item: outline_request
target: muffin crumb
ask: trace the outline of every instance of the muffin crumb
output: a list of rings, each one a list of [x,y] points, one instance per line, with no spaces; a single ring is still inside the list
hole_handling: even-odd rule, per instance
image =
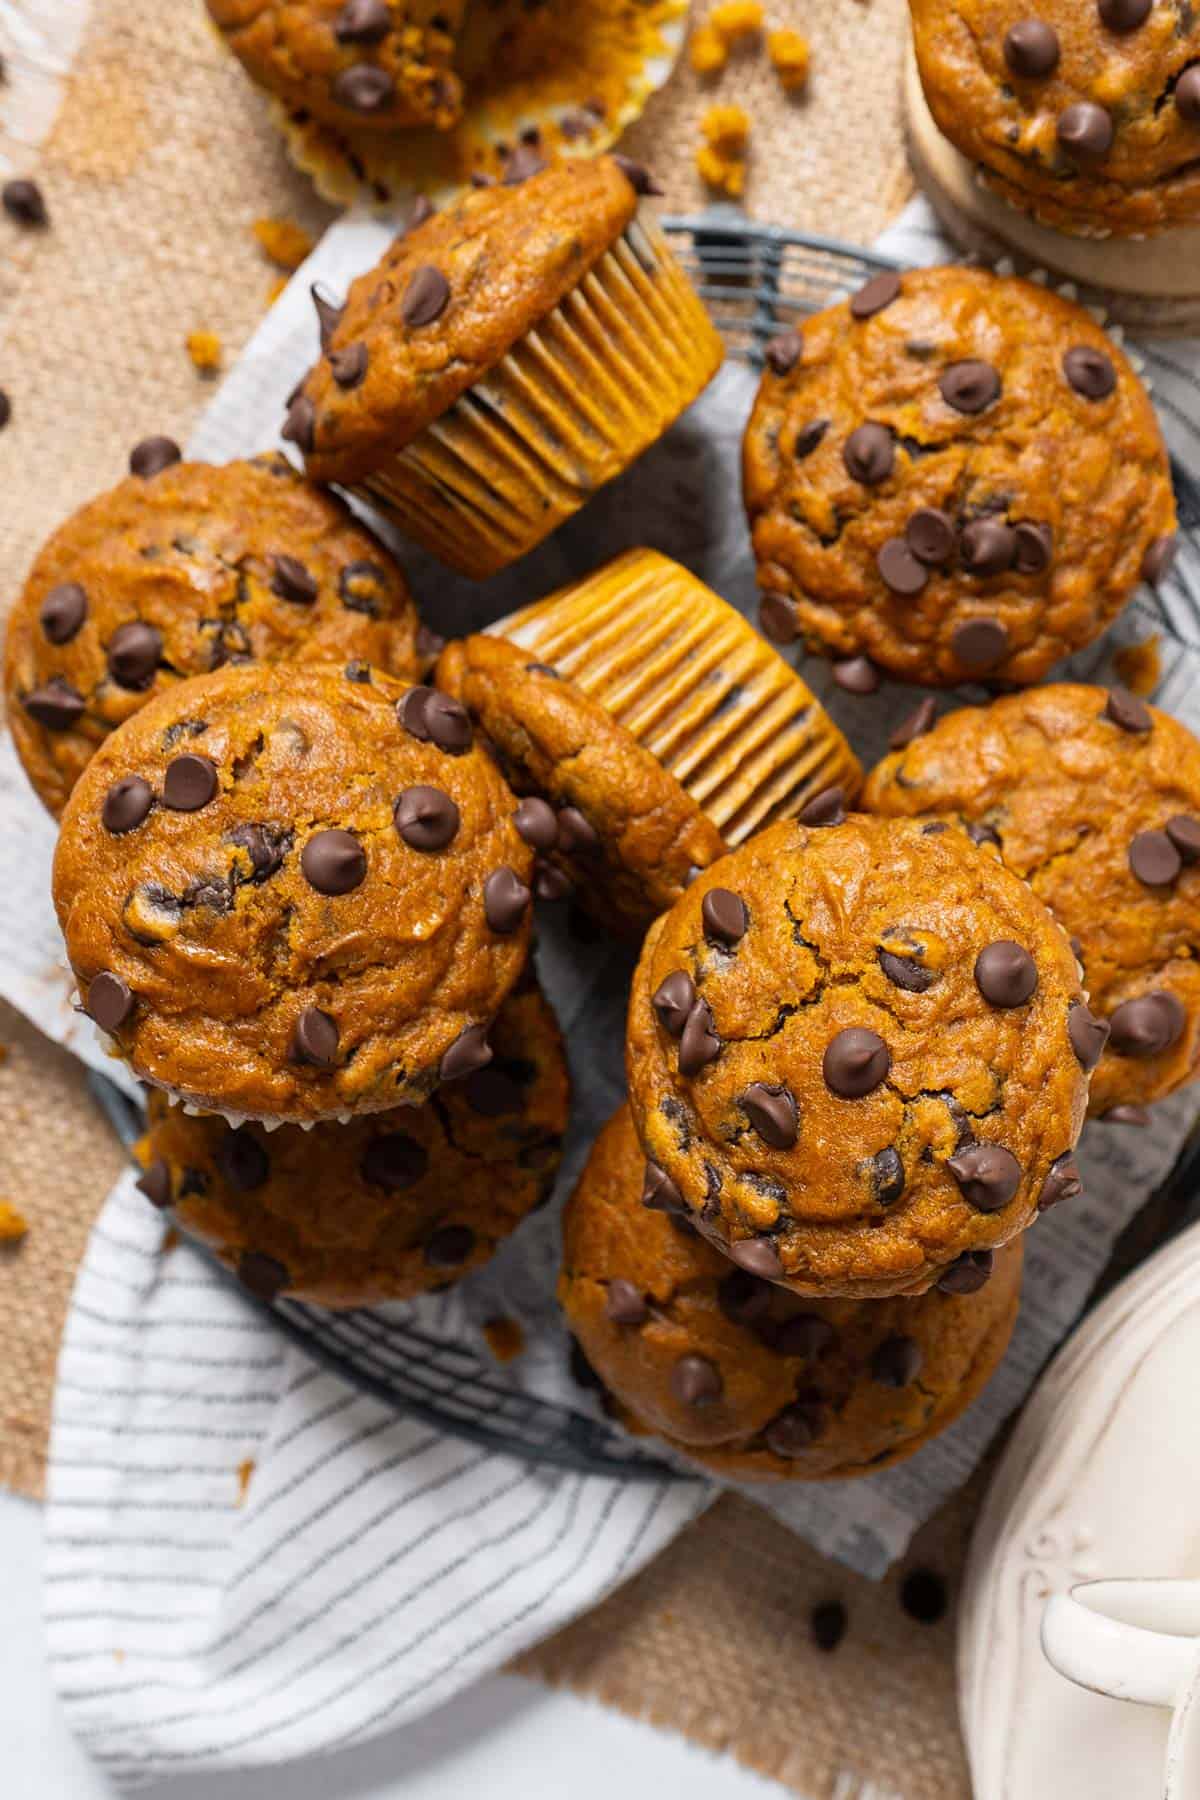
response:
[[[1113,660],[1114,672],[1129,690],[1140,697],[1147,697],[1155,691],[1162,674],[1160,638],[1155,634],[1144,640],[1127,645],[1117,651]]]
[[[7,1200],[0,1200],[0,1244],[15,1244],[25,1238],[29,1230],[28,1222],[22,1213]]]
[[[761,31],[764,23],[764,12],[759,0],[722,0],[711,11],[708,23],[710,28],[727,46]]]
[[[237,1466],[238,1495],[236,1504],[240,1507],[245,1504],[247,1498],[250,1485],[257,1464],[253,1458],[246,1458]]]
[[[313,249],[313,241],[309,233],[296,223],[287,219],[263,217],[255,221],[252,228],[255,239],[266,258],[280,269],[289,273],[295,271],[306,259]]]
[[[809,72],[810,54],[808,40],[800,33],[791,29],[781,29],[770,33],[768,40],[768,55],[783,87],[790,94],[806,86]]]
[[[689,45],[689,58],[692,69],[702,76],[716,74],[725,68],[728,59],[729,47],[727,42],[709,23],[698,27],[691,37]]]
[[[197,329],[189,333],[186,339],[186,350],[194,367],[201,375],[211,375],[219,370],[222,359],[222,343],[218,334],[208,329]]]
[[[483,1324],[482,1333],[492,1354],[499,1363],[506,1364],[512,1361],[522,1353],[525,1347],[524,1331],[518,1320],[504,1317],[494,1317]]]
[[[746,155],[751,123],[746,110],[736,105],[722,104],[709,108],[701,123],[704,141],[696,152],[696,168],[707,185],[734,198],[740,198],[744,191],[746,170]]]

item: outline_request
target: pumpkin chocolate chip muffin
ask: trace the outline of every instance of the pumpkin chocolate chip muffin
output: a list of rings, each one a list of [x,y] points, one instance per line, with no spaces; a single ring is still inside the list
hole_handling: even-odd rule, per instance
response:
[[[632,1112],[647,1156],[646,1203],[682,1211],[742,1268],[806,1295],[874,1298],[954,1284],[974,1257],[1008,1242],[1075,1178],[1071,1157],[1086,1110],[1087,1013],[1068,939],[1027,885],[963,833],[944,824],[836,816],[830,822],[776,824],[704,873],[647,935],[630,999],[627,1064]]]
[[[53,897],[84,1007],[139,1076],[202,1110],[301,1123],[414,1103],[491,1062],[487,1028],[522,971],[528,947],[532,853],[514,827],[514,799],[453,700],[371,670],[302,664],[294,667],[232,667],[170,687],[110,737],[89,764],[68,802],[54,865]]]
[[[976,164],[985,181],[1009,203],[1062,230],[1093,235],[1140,235],[1200,220],[1200,34],[1190,9],[1155,0],[1038,0],[1034,8],[1019,0],[910,0],[918,72],[931,113],[944,136]]]
[[[569,1324],[589,1363],[619,1404],[619,1416],[635,1430],[648,1430],[727,1479],[743,1480],[847,1478],[878,1471],[913,1454],[961,1413],[981,1391],[1002,1358],[1017,1315],[1023,1254],[1020,1239],[974,1264],[971,1279],[952,1292],[865,1302],[846,1299],[804,1300],[731,1263],[681,1220],[642,1206],[644,1163],[627,1107],[603,1130],[564,1216],[564,1263],[558,1292]]]
[[[466,0],[206,0],[212,20],[254,81],[290,106],[329,124],[386,133],[420,124],[446,128],[454,124],[461,113],[462,85],[453,68],[457,31],[466,8]]]
[[[392,516],[405,532],[455,568],[478,578],[496,572],[536,545],[659,437],[712,378],[722,359],[721,339],[638,199],[653,188],[647,172],[621,158],[607,156],[543,167],[535,156],[515,167],[512,181],[468,193],[440,213],[431,210],[397,239],[376,268],[353,283],[342,311],[323,318],[322,355],[291,398],[284,435],[299,446],[313,478],[353,488]]]
[[[491,1030],[493,1061],[423,1104],[302,1130],[289,1124],[271,1132],[252,1122],[234,1130],[216,1116],[189,1116],[152,1089],[139,1187],[155,1205],[172,1208],[176,1222],[211,1245],[261,1297],[287,1296],[333,1307],[376,1305],[438,1288],[481,1266],[527,1214],[549,1195],[559,1163],[570,1098],[562,1039],[550,1007],[531,980],[504,1002]]]
[[[336,497],[303,480],[277,453],[220,466],[180,461],[178,449],[163,438],[136,446],[130,477],[74,514],[42,548],[8,622],[4,684],[15,745],[31,781],[46,806],[57,815],[83,769],[110,731],[179,680],[235,661],[367,662],[413,681],[420,676],[419,622],[403,576],[392,557]]]
[[[634,550],[589,577],[444,651],[436,673],[439,684],[462,701],[493,744],[513,788],[524,797],[517,826],[543,857],[542,883],[578,885],[581,900],[604,921],[637,933],[678,898],[699,870],[773,819],[797,813],[816,796],[835,787],[850,799],[862,780],[857,758],[813,694],[734,609],[678,564],[655,552]]]
[[[1167,455],[1149,399],[1126,357],[1082,308],[1031,283],[960,266],[878,275],[846,303],[828,309],[773,344],[744,444],[744,485],[768,635],[841,659],[864,655],[900,679],[936,686],[976,679],[1034,683],[1059,659],[1094,639],[1123,606],[1140,580],[1159,581],[1170,565],[1176,520]]]
[[[1075,941],[1090,1006],[1100,1022],[1088,1028],[1093,1063],[1090,1110],[1095,1114],[1156,1101],[1194,1078],[1200,1068],[1200,979],[1195,928],[1200,892],[1200,742],[1178,721],[1126,692],[1079,684],[1056,684],[1000,699],[987,708],[959,710],[876,767],[863,798],[870,810],[891,816],[935,815],[956,820],[1027,882]]]

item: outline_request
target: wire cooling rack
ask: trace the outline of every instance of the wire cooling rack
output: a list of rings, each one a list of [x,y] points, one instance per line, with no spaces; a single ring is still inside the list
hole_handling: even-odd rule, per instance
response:
[[[394,1307],[386,1316],[367,1309],[333,1313],[285,1298],[265,1303],[242,1291],[248,1303],[269,1314],[280,1331],[315,1361],[366,1394],[450,1434],[527,1461],[627,1479],[677,1479],[684,1473],[599,1418],[539,1399],[462,1341],[440,1338],[405,1322]],[[830,304],[881,270],[905,266],[899,261],[830,238],[749,222],[732,208],[714,207],[702,215],[664,218],[662,226],[725,340],[730,356],[759,367],[771,337],[796,319]],[[1200,649],[1200,485],[1176,463],[1174,473],[1183,549],[1172,594],[1135,601],[1168,639]],[[1200,1147],[1192,1145],[1157,1198],[1164,1228],[1177,1228],[1193,1201],[1200,1172]],[[145,1128],[140,1109],[103,1075],[91,1074],[91,1090],[123,1142],[130,1148]],[[197,1246],[226,1279],[235,1279],[203,1245]]]

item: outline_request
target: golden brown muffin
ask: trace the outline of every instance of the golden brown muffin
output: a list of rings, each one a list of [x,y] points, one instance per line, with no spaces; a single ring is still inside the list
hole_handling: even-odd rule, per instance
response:
[[[779,642],[801,637],[809,648],[838,659],[866,655],[901,680],[951,686],[968,679],[1035,682],[1062,656],[1093,640],[1126,602],[1139,580],[1159,580],[1171,563],[1176,519],[1167,455],[1150,402],[1128,360],[1082,308],[1033,284],[959,266],[879,275],[849,301],[824,311],[773,345],[744,444],[744,488],[763,598],[762,627]]]
[[[523,969],[528,945],[532,855],[512,822],[515,802],[460,707],[427,687],[409,688],[380,672],[316,665],[229,668],[168,688],[108,739],[85,770],[67,806],[54,865],[54,900],[85,1009],[139,1075],[203,1110],[299,1123],[424,1101],[441,1082],[466,1076],[490,1060],[486,1030]]]
[[[291,106],[330,124],[380,133],[425,124],[447,129],[461,113],[462,85],[453,68],[456,37],[467,0],[207,0],[209,13],[228,44],[256,83]]]
[[[644,1160],[627,1106],[603,1130],[564,1216],[564,1264],[558,1290],[567,1320],[590,1365],[623,1407],[633,1428],[649,1430],[728,1479],[839,1479],[875,1472],[911,1455],[961,1413],[985,1385],[1004,1354],[1017,1314],[1023,1253],[1020,1240],[976,1261],[958,1293],[931,1292],[919,1298],[802,1300],[732,1264],[681,1220],[642,1206]]]
[[[927,733],[880,763],[869,779],[863,804],[887,816],[937,815],[954,819],[1025,879],[1076,943],[1090,1006],[1105,1024],[1096,1042],[1090,1106],[1093,1115],[1157,1100],[1194,1078],[1200,1065],[1200,967],[1196,959],[1195,924],[1200,898],[1200,743],[1180,722],[1125,692],[1078,684],[1055,684],[950,714]]]
[[[323,318],[323,355],[291,397],[283,435],[301,448],[313,478],[358,487],[426,547],[471,575],[491,574],[537,543],[653,442],[704,387],[722,361],[721,341],[656,230],[637,217],[639,196],[653,189],[646,170],[606,155],[542,168],[527,178],[467,193],[440,213],[429,210],[394,242],[377,267],[352,283],[343,311]]]
[[[270,1132],[251,1122],[234,1131],[220,1118],[189,1116],[153,1089],[149,1098],[150,1130],[140,1149],[142,1191],[159,1207],[172,1207],[176,1222],[211,1245],[253,1291],[271,1299],[280,1294],[333,1307],[377,1305],[441,1287],[487,1262],[502,1240],[551,1192],[567,1122],[569,1090],[562,1040],[553,1013],[532,980],[507,999],[492,1027],[493,1062],[422,1104],[304,1131],[292,1125]]]
[[[922,1293],[971,1255],[1006,1244],[1074,1177],[1071,1157],[1085,1113],[1087,1081],[1076,1049],[1087,1014],[1068,938],[1025,883],[948,824],[851,817],[841,822],[775,825],[705,872],[648,934],[631,991],[626,1064],[634,1118],[648,1158],[648,1203],[681,1209],[742,1267],[803,1294],[863,1298]]]
[[[82,769],[109,732],[178,680],[236,661],[362,661],[410,680],[419,680],[418,619],[403,576],[392,557],[336,497],[308,483],[277,453],[220,466],[180,462],[176,447],[159,438],[134,449],[132,476],[75,513],[43,546],[11,615],[7,632],[5,686],[14,741],[30,780],[50,811],[58,815]]]
[[[1140,0],[1045,0],[1032,10],[1020,0],[910,0],[918,70],[931,113],[945,136],[978,165],[984,178],[1006,201],[1053,227],[1091,235],[1140,235],[1200,219],[1200,35],[1190,9]]]

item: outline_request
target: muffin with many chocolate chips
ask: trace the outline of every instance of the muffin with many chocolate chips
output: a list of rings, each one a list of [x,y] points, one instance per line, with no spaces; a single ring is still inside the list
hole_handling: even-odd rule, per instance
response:
[[[289,107],[327,123],[367,131],[390,132],[420,124],[446,128],[454,124],[461,112],[462,84],[452,68],[457,34],[467,0],[206,0],[212,20],[252,78]]]
[[[288,1125],[271,1132],[250,1122],[235,1130],[215,1116],[189,1116],[152,1089],[149,1102],[150,1131],[141,1148],[141,1189],[157,1207],[171,1207],[176,1222],[211,1245],[253,1291],[271,1298],[280,1293],[326,1306],[365,1306],[406,1298],[445,1285],[487,1261],[502,1240],[549,1194],[559,1163],[568,1110],[568,1080],[561,1036],[549,1005],[531,980],[507,999],[492,1027],[493,1062],[420,1105],[303,1130]]]
[[[564,1217],[564,1263],[559,1290],[567,1320],[591,1366],[618,1402],[619,1416],[634,1429],[654,1432],[697,1461],[733,1480],[845,1478],[875,1472],[914,1453],[962,1412],[984,1386],[1003,1356],[1018,1310],[1022,1257],[1020,1240],[1002,1249],[953,1292],[863,1302],[849,1299],[803,1300],[731,1263],[680,1219],[641,1204],[644,1162],[627,1107],[602,1132]]]
[[[917,65],[925,96],[937,126],[1005,200],[1052,227],[1089,235],[1137,236],[1200,220],[1200,37],[1190,7],[1155,0],[1039,0],[1035,10],[1020,0],[910,0]]]
[[[276,453],[222,466],[181,462],[176,446],[159,437],[136,446],[129,479],[81,508],[53,535],[39,554],[7,626],[5,686],[15,745],[35,789],[52,813],[59,813],[83,768],[110,731],[178,680],[242,660],[371,663],[408,679],[420,678],[419,622],[403,577],[393,558],[336,497],[309,484]]]
[[[680,1211],[748,1272],[809,1295],[873,1298],[957,1285],[979,1254],[993,1252],[1079,1184],[1072,1157],[1086,1107],[1086,1009],[1069,940],[1028,886],[961,831],[943,824],[823,815],[827,822],[775,825],[708,870],[648,933],[630,1000],[626,1063],[634,1118],[647,1156],[645,1203]]]
[[[515,801],[459,705],[426,687],[409,687],[378,671],[301,665],[227,668],[161,692],[104,743],[80,778],[66,810],[54,866],[54,899],[83,1006],[138,1075],[203,1110],[301,1122],[372,1112],[426,1099],[442,1083],[465,1077],[492,1061],[487,1028],[524,967],[528,943],[533,855],[512,821]]]
[[[885,759],[871,775],[864,798],[871,810],[892,816],[937,815],[956,820],[1028,882],[1075,942],[1095,1022],[1078,1029],[1089,1062],[1096,1065],[1091,1087],[1092,1113],[1154,1102],[1194,1078],[1200,1065],[1200,979],[1195,930],[1200,890],[1200,742],[1178,721],[1125,692],[1078,684],[1056,684],[998,700],[987,708],[955,711],[904,749]]]
[[[1140,580],[1157,581],[1168,571],[1174,548],[1175,511],[1166,452],[1152,407],[1128,360],[1082,308],[1033,284],[959,266],[877,276],[846,303],[826,310],[773,344],[744,445],[744,485],[768,635],[841,659],[865,656],[898,678],[937,687],[974,679],[1033,683],[1063,656],[1091,641],[1120,610]]]

